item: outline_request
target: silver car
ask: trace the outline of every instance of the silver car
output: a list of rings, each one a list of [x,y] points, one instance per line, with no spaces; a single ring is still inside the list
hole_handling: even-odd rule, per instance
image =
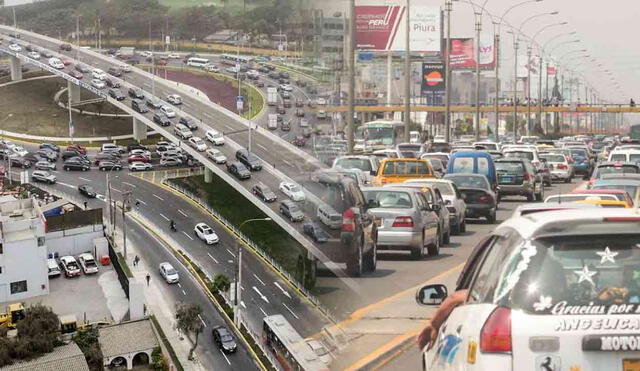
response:
[[[458,235],[466,231],[466,212],[467,206],[456,186],[452,181],[444,179],[412,179],[400,184],[414,185],[422,187],[433,188],[438,189],[442,197],[449,212],[450,230],[453,235]]]
[[[409,250],[413,259],[418,260],[422,258],[425,246],[429,255],[438,255],[440,246],[439,221],[436,211],[430,206],[425,197],[419,189],[384,187],[362,188],[363,194],[377,225],[377,246],[379,250]]]

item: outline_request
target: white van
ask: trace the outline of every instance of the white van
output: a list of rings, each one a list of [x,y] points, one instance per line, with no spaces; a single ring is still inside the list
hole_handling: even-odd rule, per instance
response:
[[[48,276],[51,277],[60,276],[61,272],[60,268],[56,260],[52,258],[47,259]]]
[[[327,204],[320,204],[317,209],[317,215],[321,222],[331,229],[342,229],[342,215],[336,212],[332,207]]]
[[[609,154],[608,159],[609,162],[640,162],[640,150],[634,149],[622,149],[618,150],[614,150]]]
[[[191,130],[184,125],[182,124],[176,124],[174,128],[174,133],[178,136],[185,140],[193,136]]]
[[[277,114],[269,114],[268,117],[268,129],[273,130],[277,129],[278,127],[278,118]]]

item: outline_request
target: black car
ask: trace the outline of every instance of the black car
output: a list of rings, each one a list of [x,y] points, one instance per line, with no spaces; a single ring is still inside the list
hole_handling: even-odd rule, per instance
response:
[[[120,156],[115,153],[107,152],[100,152],[94,157],[94,161],[95,165],[99,165],[101,162],[105,161],[109,161],[118,162]]]
[[[120,82],[115,79],[111,78],[107,78],[104,80],[106,85],[111,88],[120,88],[121,86]]]
[[[48,161],[48,158],[45,157],[40,155],[40,154],[33,152],[29,152],[23,156],[23,160],[24,159],[32,163],[34,163],[38,162],[42,160]]]
[[[329,239],[329,235],[317,224],[313,222],[307,222],[303,224],[303,232],[310,237],[317,243],[326,243]]]
[[[19,167],[25,169],[30,168],[33,164],[33,162],[23,157],[14,156],[16,157],[10,157],[10,165],[13,167]]]
[[[74,157],[84,157],[84,155],[77,151],[63,151],[60,155],[61,159],[64,161]]]
[[[92,72],[91,71],[87,66],[80,64],[76,64],[75,67],[76,70],[84,74]]]
[[[302,107],[304,106],[304,102],[300,99],[296,99],[295,103],[295,107]]]
[[[108,171],[114,170],[118,171],[122,170],[122,166],[119,161],[104,160],[99,162],[98,166],[99,170],[104,171],[110,170]]]
[[[58,153],[48,149],[44,148],[45,149],[39,149],[36,153],[41,157],[45,159],[50,162],[54,162],[56,161],[58,157]]]
[[[296,117],[305,117],[305,113],[304,109],[300,108],[297,108],[296,111]]]
[[[246,166],[249,170],[254,171],[260,171],[262,168],[262,163],[255,154],[251,153],[245,149],[241,149],[236,152],[236,159]]]
[[[108,93],[109,95],[110,96],[118,101],[121,101],[127,98],[125,96],[119,89],[109,89]]]
[[[107,72],[113,76],[119,77],[122,76],[122,72],[119,68],[113,67],[109,67]]]
[[[153,121],[156,123],[160,124],[162,126],[170,126],[172,122],[171,121],[164,113],[160,112],[156,112],[153,117]]]
[[[228,162],[226,165],[228,172],[235,176],[239,179],[244,180],[244,179],[248,179],[251,177],[251,173],[242,163],[238,162]]]
[[[96,198],[97,194],[95,190],[90,185],[86,184],[83,184],[78,186],[79,193],[89,198]]]
[[[266,202],[273,202],[277,200],[277,197],[275,193],[267,186],[261,182],[257,183],[252,189],[252,193]]]
[[[256,87],[260,87],[261,88],[265,86],[264,82],[260,80],[256,80],[254,83]]]
[[[291,125],[290,121],[283,121],[281,124],[281,130],[287,132],[291,130]]]
[[[143,99],[145,98],[143,90],[138,88],[132,88],[129,88],[128,93],[129,96],[135,99]]]
[[[134,143],[127,146],[127,151],[130,152],[135,149],[149,150],[148,149],[145,145],[143,145],[138,143]]]
[[[80,157],[73,157],[63,162],[63,169],[66,171],[75,170],[86,171],[90,170],[90,162],[89,162],[84,159]]]
[[[286,110],[284,106],[282,105],[278,105],[276,109],[276,112],[279,114],[286,114]]]
[[[189,117],[181,117],[180,116],[179,123],[184,125],[191,130],[196,130],[199,128],[198,127],[195,120]]]
[[[162,107],[162,101],[152,96],[148,96],[146,99],[146,105],[154,109],[158,109]]]
[[[149,110],[146,106],[142,100],[134,99],[131,102],[131,106],[136,112],[141,113],[145,113],[149,112]]]
[[[280,213],[286,217],[292,222],[299,222],[304,220],[304,214],[297,204],[290,200],[283,200],[280,204],[279,209]]]
[[[285,98],[287,99],[283,99],[283,106],[286,108],[291,108],[292,106],[291,99],[289,98]]]
[[[58,153],[60,152],[60,148],[56,145],[51,143],[43,143],[39,145],[39,149],[48,149]]]
[[[237,350],[237,346],[236,342],[234,338],[226,327],[221,326],[217,326],[212,329],[212,335],[214,341],[221,350],[226,353],[232,353]]]

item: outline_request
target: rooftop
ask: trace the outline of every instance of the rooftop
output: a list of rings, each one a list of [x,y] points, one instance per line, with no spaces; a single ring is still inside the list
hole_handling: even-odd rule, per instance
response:
[[[77,344],[73,342],[67,345],[56,347],[52,352],[30,361],[14,363],[15,364],[0,368],[3,371],[18,371],[16,370],[32,371],[89,371],[89,367],[83,354]]]
[[[149,350],[159,345],[158,341],[152,327],[150,320],[146,319],[145,320],[123,323],[99,329],[99,340],[104,358],[130,353]]]

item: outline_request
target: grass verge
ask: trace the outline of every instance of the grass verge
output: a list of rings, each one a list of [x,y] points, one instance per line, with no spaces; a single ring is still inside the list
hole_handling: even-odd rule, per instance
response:
[[[128,278],[132,279],[134,277],[127,264],[126,260],[120,252],[117,252],[117,255],[119,263],[123,270],[123,271],[127,277]]]
[[[162,342],[170,357],[173,364],[178,371],[185,371],[179,360],[171,344],[166,337],[157,319],[154,315],[150,315],[150,318],[156,330],[160,336]]]

